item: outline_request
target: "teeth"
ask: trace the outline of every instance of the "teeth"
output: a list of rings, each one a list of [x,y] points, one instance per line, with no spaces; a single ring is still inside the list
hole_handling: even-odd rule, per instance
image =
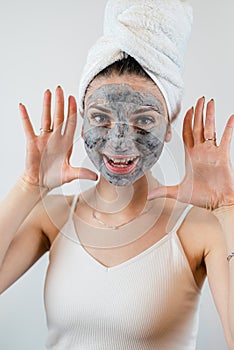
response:
[[[113,163],[118,164],[122,164],[120,163],[124,164],[129,163],[127,162],[132,161],[136,159],[137,158],[125,158],[125,159],[123,158],[119,159],[108,157]]]

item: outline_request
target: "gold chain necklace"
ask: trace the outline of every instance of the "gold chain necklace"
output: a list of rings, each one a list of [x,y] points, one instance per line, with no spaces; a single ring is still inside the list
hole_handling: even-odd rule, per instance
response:
[[[150,207],[146,209],[142,212],[136,217],[134,217],[125,222],[121,224],[112,226],[113,225],[107,225],[105,222],[98,218],[97,217],[94,208],[92,211],[92,218],[96,220],[97,222],[101,224],[107,228],[114,230],[117,230],[126,225],[130,223],[136,219],[146,214],[152,209],[153,205],[152,202]]]

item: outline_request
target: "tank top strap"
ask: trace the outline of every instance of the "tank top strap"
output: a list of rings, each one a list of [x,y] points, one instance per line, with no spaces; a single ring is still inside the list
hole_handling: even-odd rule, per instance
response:
[[[72,200],[72,201],[68,218],[66,222],[62,228],[61,227],[60,234],[62,235],[76,243],[78,242],[77,235],[74,226],[73,220],[73,216],[76,206],[78,200],[79,194],[75,194]]]
[[[73,198],[70,210],[69,216],[69,220],[72,218],[75,210],[79,195],[80,194],[75,194]]]
[[[178,219],[171,232],[177,232],[179,228],[183,222],[185,218],[188,213],[193,207],[193,205],[187,205],[186,207]]]

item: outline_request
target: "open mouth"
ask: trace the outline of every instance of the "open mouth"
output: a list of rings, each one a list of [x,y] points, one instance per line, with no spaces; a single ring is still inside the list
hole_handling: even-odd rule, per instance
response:
[[[107,168],[107,169],[113,173],[124,174],[130,173],[135,167],[139,160],[139,156],[116,156],[104,155],[104,161]]]

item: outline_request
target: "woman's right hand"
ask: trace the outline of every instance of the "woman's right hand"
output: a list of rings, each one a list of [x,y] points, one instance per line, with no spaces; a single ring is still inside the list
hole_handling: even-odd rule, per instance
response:
[[[97,180],[97,174],[90,170],[85,168],[75,168],[70,165],[70,159],[73,147],[73,140],[76,127],[77,115],[77,106],[74,96],[69,96],[68,103],[68,115],[63,135],[62,130],[64,122],[64,96],[62,88],[57,86],[56,93],[56,99],[54,117],[52,121],[51,114],[51,93],[48,89],[44,94],[43,111],[41,121],[41,125],[42,131],[40,135],[35,134],[28,114],[25,106],[20,103],[20,112],[26,137],[26,161],[24,174],[22,176],[24,182],[49,189],[52,189],[66,183],[70,182],[75,179],[84,179]]]

